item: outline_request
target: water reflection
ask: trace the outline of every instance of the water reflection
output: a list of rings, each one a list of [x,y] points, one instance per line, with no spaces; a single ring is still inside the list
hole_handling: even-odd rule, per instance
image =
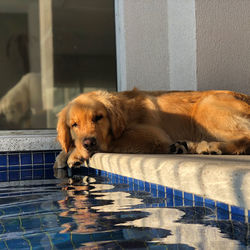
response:
[[[94,241],[82,242],[83,246],[93,247],[94,246],[104,248],[110,247],[113,249],[128,248],[165,247],[172,249],[223,249],[226,243],[228,249],[245,249],[249,242],[249,236],[246,231],[247,225],[243,223],[235,227],[231,221],[216,221],[214,211],[208,208],[202,207],[182,207],[174,208],[160,207],[156,205],[157,199],[152,198],[148,193],[136,191],[128,191],[127,184],[112,185],[107,183],[107,180],[100,177],[85,177],[77,176],[70,180],[70,184],[64,184],[62,188],[66,195],[64,199],[58,201],[61,211],[60,216],[73,219],[71,221],[62,224],[62,229],[59,233],[90,234]],[[232,231],[239,228],[243,229],[241,236],[236,234],[232,235]],[[61,169],[57,175],[67,177],[66,173],[62,174]]]

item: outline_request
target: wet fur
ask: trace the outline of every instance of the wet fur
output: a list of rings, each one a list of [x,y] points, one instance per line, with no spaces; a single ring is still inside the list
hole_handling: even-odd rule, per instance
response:
[[[70,166],[89,158],[94,152],[137,153],[152,153],[157,154],[180,153],[219,154],[250,154],[250,96],[230,91],[194,91],[180,92],[176,91],[170,92],[159,91],[148,92],[135,89],[131,91],[110,93],[105,91],[98,91],[82,94],[73,100],[59,113],[57,129],[58,133],[58,140],[62,147],[65,158]],[[83,140],[90,137],[95,137],[97,141],[97,149],[93,152],[88,152],[83,146]],[[100,114],[103,118],[94,123],[93,118]],[[71,126],[77,123],[77,127]]]

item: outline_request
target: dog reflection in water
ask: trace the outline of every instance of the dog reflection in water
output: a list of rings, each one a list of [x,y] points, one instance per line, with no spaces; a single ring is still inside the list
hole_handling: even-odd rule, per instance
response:
[[[75,233],[90,233],[96,231],[97,221],[99,215],[90,208],[94,205],[90,202],[94,199],[92,198],[89,191],[93,187],[88,183],[95,180],[93,178],[89,179],[89,177],[85,177],[81,178],[73,177],[75,178],[67,178],[65,179],[67,182],[62,183],[62,190],[66,193],[65,199],[57,201],[62,212],[59,214],[61,217],[72,218],[72,222],[67,222],[62,224],[63,230],[60,231],[60,233],[74,232]],[[61,179],[67,177],[67,170],[61,169],[54,172],[56,178],[60,178]]]

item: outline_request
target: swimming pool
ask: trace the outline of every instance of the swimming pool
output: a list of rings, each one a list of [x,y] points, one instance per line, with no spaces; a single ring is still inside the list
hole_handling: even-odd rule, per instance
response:
[[[0,164],[0,249],[122,249],[225,249],[247,249],[250,243],[249,228],[249,213],[245,209],[220,202],[164,186],[91,168],[74,169],[75,180],[73,184],[69,184],[66,170],[60,170],[54,174],[52,166],[58,151],[45,151],[43,152],[32,152],[0,153]]]

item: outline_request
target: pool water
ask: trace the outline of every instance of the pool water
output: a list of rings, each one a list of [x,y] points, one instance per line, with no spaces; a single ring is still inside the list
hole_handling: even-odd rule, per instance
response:
[[[152,189],[142,188],[134,183],[124,179],[120,181],[109,175],[104,176],[98,172],[86,168],[75,170],[74,178],[68,179],[66,170],[60,170],[55,173],[57,179],[20,181],[14,181],[0,184],[0,249],[140,249],[247,249],[250,243],[249,228],[249,223],[246,218],[239,218],[224,216],[223,209],[213,206],[205,206],[201,204],[179,201],[178,196],[174,197],[155,195]]]

